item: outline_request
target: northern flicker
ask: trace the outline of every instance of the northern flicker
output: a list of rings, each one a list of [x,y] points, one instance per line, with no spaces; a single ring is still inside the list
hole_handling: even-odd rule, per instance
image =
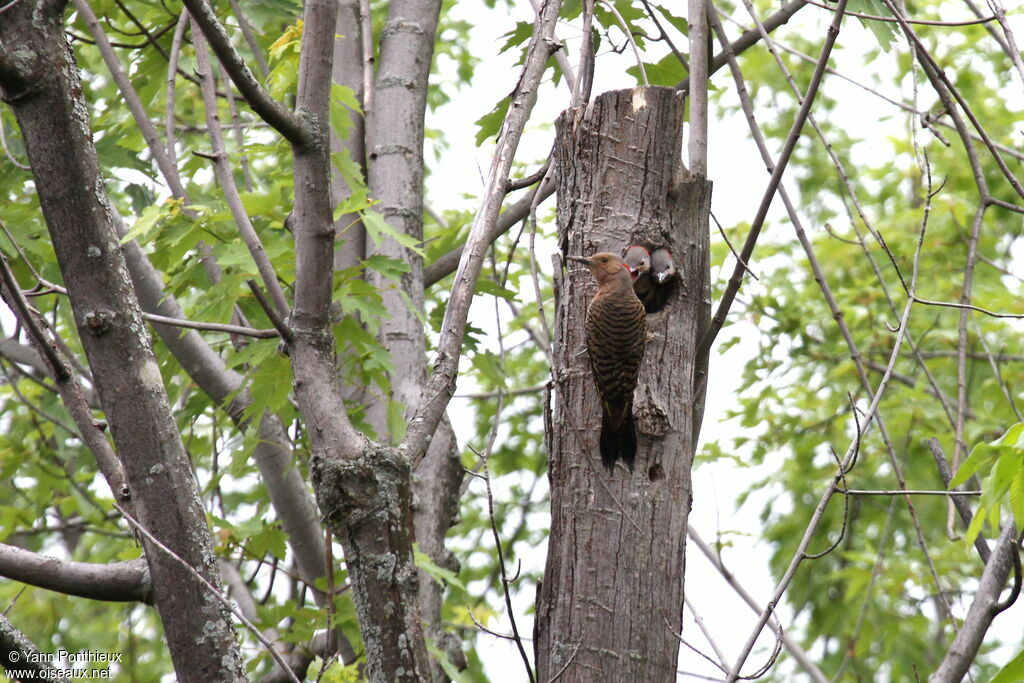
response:
[[[653,278],[656,286],[664,286],[676,275],[677,271],[670,249],[665,248],[661,248],[656,250],[651,256],[650,261],[650,266]]]
[[[650,254],[645,247],[638,245],[633,245],[626,250],[624,258],[626,263],[629,268],[633,282],[633,289],[640,301],[647,307],[646,301],[653,293],[654,284],[650,272]]]
[[[597,282],[598,289],[588,308],[585,327],[587,348],[592,372],[602,407],[602,424],[599,444],[602,463],[611,472],[620,458],[632,472],[637,448],[635,429],[632,411],[633,397],[647,338],[646,317],[644,307],[634,292],[631,270],[621,257],[612,253],[598,253],[588,258],[566,257],[585,264]]]

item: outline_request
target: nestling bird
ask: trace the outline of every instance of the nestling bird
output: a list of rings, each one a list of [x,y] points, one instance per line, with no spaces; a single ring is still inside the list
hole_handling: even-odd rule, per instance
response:
[[[633,289],[640,301],[646,305],[646,299],[651,296],[654,286],[650,273],[650,254],[645,247],[638,245],[632,245],[626,250],[624,258],[626,264],[629,268],[633,282]]]
[[[671,251],[664,247],[656,249],[652,254],[644,246],[634,245],[626,250],[625,260],[632,273],[634,291],[642,303],[647,313],[654,313],[663,309],[674,289],[673,280],[677,273]]]
[[[602,407],[602,424],[599,444],[602,463],[611,472],[620,458],[632,473],[637,449],[634,420],[632,410],[633,398],[647,338],[646,313],[634,290],[631,269],[617,254],[602,252],[587,258],[570,256],[566,258],[585,264],[597,282],[598,289],[588,307],[585,330],[590,365]]]
[[[663,286],[672,278],[676,275],[677,271],[671,251],[666,248],[661,248],[654,251],[651,256],[650,263],[652,274],[656,286]]]

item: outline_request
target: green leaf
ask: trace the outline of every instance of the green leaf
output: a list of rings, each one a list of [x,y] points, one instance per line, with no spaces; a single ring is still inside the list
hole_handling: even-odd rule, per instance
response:
[[[512,301],[517,301],[517,296],[516,292],[503,287],[492,280],[485,278],[478,278],[476,289],[477,294],[486,294]]]
[[[1018,528],[1024,528],[1024,464],[1018,467],[1009,489],[1009,496],[1011,511]]]
[[[681,33],[688,36],[688,29],[689,31],[688,21],[686,18],[674,15],[665,5],[660,5],[658,8],[668,23],[677,29]]]
[[[506,97],[499,101],[491,111],[483,116],[475,122],[478,127],[478,131],[475,140],[478,147],[483,145],[486,140],[497,135],[506,117],[510,103],[510,98]]]
[[[400,402],[392,400],[388,402],[387,412],[388,430],[393,443],[398,443],[404,438],[408,424],[405,418],[405,406]]]
[[[423,252],[421,241],[409,235],[399,232],[384,219],[382,215],[370,209],[363,211],[363,223],[369,235],[376,245],[380,245],[384,237],[389,237],[402,246],[422,256]]]
[[[410,267],[406,262],[380,254],[374,254],[364,259],[363,263],[364,267],[379,273],[391,281],[398,282],[403,274],[410,271]]]
[[[969,457],[963,462],[950,482],[949,486],[950,490],[962,484],[980,468],[984,464],[994,457],[995,453],[995,449],[989,444],[978,444],[973,448]]]
[[[991,683],[1018,683],[1024,679],[1024,649],[1001,669],[991,681]]]
[[[137,216],[141,216],[143,211],[148,207],[154,204],[156,196],[148,187],[135,183],[130,183],[125,189],[126,194],[128,194],[132,202],[133,211]]]
[[[976,513],[972,519],[967,531],[966,538],[966,544],[969,546],[973,544],[983,527],[987,516],[988,510],[986,507],[979,507]]]
[[[254,192],[240,192],[242,204],[248,216],[263,215],[273,215],[281,210],[283,202],[279,192],[275,191],[267,192],[258,191]]]
[[[860,18],[860,22],[873,33],[880,47],[886,52],[890,52],[897,35],[897,26],[895,22],[887,22],[870,19]],[[849,0],[848,11],[877,16],[892,16],[884,4],[870,0]]]
[[[1009,428],[993,445],[1008,446],[1020,449],[1024,449],[1024,422],[1018,422]]]
[[[502,54],[511,48],[522,44],[532,35],[534,28],[533,22],[516,22],[515,28],[502,36],[507,39],[497,53]]]
[[[687,76],[687,71],[676,57],[671,52],[655,63],[643,63],[650,85],[673,86]],[[627,73],[634,77],[638,83],[642,83],[642,77],[638,66],[634,65],[626,69]]]
[[[442,586],[449,585],[457,587],[464,592],[469,592],[464,583],[459,579],[457,574],[448,569],[439,566],[427,555],[419,551],[415,543],[414,545],[414,564],[420,569],[424,571]]]
[[[332,128],[341,139],[347,140],[352,126],[352,112],[361,113],[361,108],[353,88],[332,83],[331,92],[330,118]]]

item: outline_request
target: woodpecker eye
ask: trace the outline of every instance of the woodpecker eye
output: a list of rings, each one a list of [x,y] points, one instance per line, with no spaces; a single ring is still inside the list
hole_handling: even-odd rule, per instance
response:
[[[608,261],[607,257],[602,257],[601,260],[603,263],[607,263]]]

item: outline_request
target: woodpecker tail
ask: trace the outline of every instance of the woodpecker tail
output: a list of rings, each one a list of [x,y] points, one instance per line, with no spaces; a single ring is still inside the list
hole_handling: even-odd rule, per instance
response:
[[[637,446],[634,422],[631,405],[628,405],[620,424],[616,426],[612,418],[607,412],[603,414],[600,438],[600,450],[602,463],[609,473],[613,471],[617,460],[621,459],[631,472],[633,472]]]

